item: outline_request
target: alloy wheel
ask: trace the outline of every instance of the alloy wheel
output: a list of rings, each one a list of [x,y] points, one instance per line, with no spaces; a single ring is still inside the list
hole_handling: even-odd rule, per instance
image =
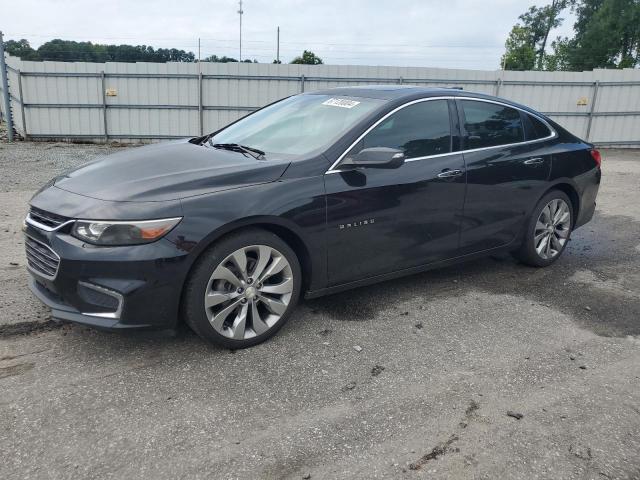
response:
[[[534,246],[537,253],[542,259],[548,260],[553,258],[561,252],[569,237],[571,225],[571,213],[570,208],[566,202],[562,199],[553,199],[543,208],[538,218],[534,231]]]
[[[234,340],[244,340],[263,334],[275,325],[286,311],[290,303],[294,287],[293,275],[291,266],[283,254],[274,248],[264,245],[251,245],[237,250],[226,257],[214,270],[207,284],[204,301],[205,310],[210,323],[218,333]]]

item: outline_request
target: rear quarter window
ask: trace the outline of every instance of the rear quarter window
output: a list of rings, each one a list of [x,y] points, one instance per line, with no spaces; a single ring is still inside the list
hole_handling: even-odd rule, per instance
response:
[[[552,133],[548,127],[540,120],[534,116],[529,114],[523,113],[522,115],[524,123],[525,132],[526,140],[533,140],[542,139],[550,136]]]

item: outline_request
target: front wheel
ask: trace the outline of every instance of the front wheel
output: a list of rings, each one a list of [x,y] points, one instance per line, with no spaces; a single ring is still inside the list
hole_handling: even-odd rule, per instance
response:
[[[538,267],[545,267],[557,260],[565,249],[573,227],[573,214],[571,201],[565,193],[557,189],[546,194],[537,204],[527,225],[522,246],[515,254],[516,258],[528,265]]]
[[[274,335],[286,322],[300,295],[301,273],[298,260],[292,249],[281,239],[273,233],[257,229],[250,229],[233,234],[216,243],[199,260],[187,282],[183,299],[183,315],[187,324],[202,338],[225,348],[238,349],[258,344]]]

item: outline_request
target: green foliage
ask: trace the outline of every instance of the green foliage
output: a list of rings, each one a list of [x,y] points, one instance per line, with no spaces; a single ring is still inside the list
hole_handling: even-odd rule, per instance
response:
[[[532,7],[518,18],[523,22],[513,28],[505,45],[506,49],[503,59],[504,68],[514,70],[531,69],[583,71],[598,68],[634,68],[640,66],[640,0],[557,0],[544,7]],[[569,5],[575,13],[574,37],[556,38],[551,44],[552,53],[547,53],[546,49],[550,31],[561,24],[562,20],[558,15]],[[535,59],[532,66],[531,57],[531,48],[535,50]]]
[[[291,62],[291,64],[301,64],[316,65],[323,64],[322,59],[314,54],[314,53],[310,51],[304,50],[302,56],[295,57]]]
[[[18,41],[12,40],[5,42],[5,49],[9,54],[25,60],[76,61],[97,62],[101,63],[110,61],[117,62],[192,62],[196,60],[194,53],[174,48],[161,48],[155,49],[151,46],[141,45],[106,45],[55,39],[45,43],[37,49],[33,49],[27,40],[23,39]],[[222,62],[237,62],[237,60],[226,56],[220,57],[213,55],[203,61]],[[257,60],[247,60],[243,62],[252,63],[257,63]]]
[[[535,69],[536,55],[535,47],[531,40],[531,32],[525,27],[519,25],[515,25],[505,43],[506,51],[502,58],[501,63],[504,70],[515,70],[522,71]]]
[[[502,59],[502,64],[506,70],[526,70],[543,69],[545,61],[546,49],[549,36],[551,30],[561,25],[563,20],[559,15],[568,5],[571,0],[552,0],[551,3],[542,7],[532,6],[523,14],[518,17],[522,24],[518,23],[514,26],[505,44],[505,53]]]
[[[13,56],[19,57],[24,60],[38,60],[37,52],[30,46],[29,42],[25,39],[22,39],[18,41],[12,40],[8,40],[5,44],[5,51],[9,54]]]
[[[558,37],[551,43],[551,47],[554,53],[545,55],[543,69],[549,71],[571,70],[571,67],[568,62],[568,54],[570,47],[570,39]]]
[[[552,0],[551,4],[546,5],[540,8],[533,6],[524,14],[519,17],[529,29],[532,35],[531,40],[536,49],[536,69],[543,69],[545,53],[549,35],[551,30],[558,27],[562,24],[563,19],[558,16],[569,4],[569,0]]]
[[[212,55],[208,57],[207,57],[202,60],[204,62],[227,63],[234,62],[238,62],[238,60],[234,58],[225,56],[219,57],[216,55]]]
[[[196,62],[195,53],[172,48],[167,49],[163,48],[155,49],[151,46],[139,45],[110,45],[94,44],[90,42],[79,42],[56,39],[45,43],[36,50],[32,48],[27,40],[23,39],[18,41],[12,40],[5,42],[5,49],[9,54],[25,60],[74,61],[99,62],[155,62],[159,63],[172,62]],[[201,61],[208,62],[239,62],[234,58],[223,56],[211,55]],[[245,59],[242,63],[258,63],[256,59]]]
[[[633,68],[640,65],[640,0],[582,0],[576,8],[577,20],[574,26],[575,36],[570,39],[561,39],[564,49],[557,54],[562,55],[565,69],[576,70],[588,70],[596,68]]]

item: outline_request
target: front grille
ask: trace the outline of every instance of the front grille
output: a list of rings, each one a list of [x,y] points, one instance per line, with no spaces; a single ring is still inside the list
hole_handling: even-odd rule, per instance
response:
[[[36,222],[52,229],[56,229],[57,228],[66,222],[70,220],[69,218],[42,210],[35,207],[31,207],[29,214],[30,218]]]
[[[55,278],[57,273],[60,261],[60,257],[49,247],[43,243],[27,236],[25,240],[26,255],[29,268],[36,273],[41,275],[46,278],[51,279]]]

